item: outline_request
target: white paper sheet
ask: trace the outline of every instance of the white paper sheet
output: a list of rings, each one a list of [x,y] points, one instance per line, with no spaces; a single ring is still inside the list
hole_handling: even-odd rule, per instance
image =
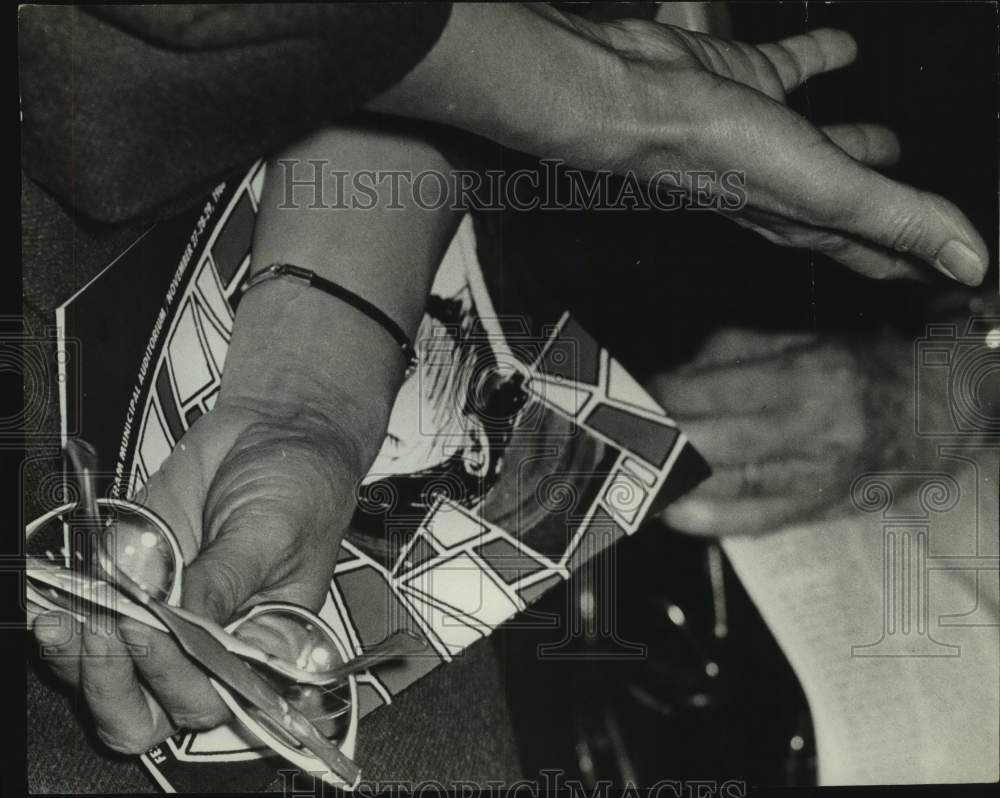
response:
[[[1000,777],[1000,631],[997,608],[997,475],[992,468],[975,470],[967,462],[957,480],[962,494],[951,511],[922,513],[911,477],[897,479],[910,484],[911,493],[892,497],[892,507],[866,512],[853,509],[839,520],[784,530],[758,539],[736,538],[725,541],[726,553],[801,680],[815,724],[820,785],[907,783],[994,782]],[[903,576],[908,574],[909,604],[885,605],[887,533],[896,582],[895,598],[902,599]],[[924,595],[928,622],[923,635],[916,624]],[[896,620],[895,634],[884,635],[887,621]],[[913,623],[907,636],[900,622],[906,617]],[[908,649],[924,655],[896,655]],[[929,544],[922,556],[920,542]]]

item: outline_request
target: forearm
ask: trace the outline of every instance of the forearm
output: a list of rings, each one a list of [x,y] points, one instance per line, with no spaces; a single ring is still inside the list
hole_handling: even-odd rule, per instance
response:
[[[309,195],[287,196],[283,171],[293,161],[324,160],[324,194],[333,206],[338,190],[330,174],[332,169],[354,174],[361,170],[444,170],[448,165],[434,149],[416,139],[369,129],[337,128],[323,132],[287,150],[270,163],[255,231],[251,269],[252,273],[276,262],[290,263],[311,270],[367,299],[397,322],[412,339],[415,335],[433,276],[458,221],[452,210],[421,210],[405,192],[391,197],[388,182],[376,185],[377,201],[372,210],[327,207],[313,209]],[[382,326],[352,306],[291,278],[268,281],[248,292],[239,306],[219,400],[236,401],[249,398],[274,404],[280,413],[299,410],[320,414],[345,435],[357,440],[362,459],[374,457],[383,439],[388,416],[406,366],[397,343]],[[386,210],[392,199],[402,208]]]
[[[512,148],[540,156],[558,155],[577,150],[580,141],[608,133],[607,143],[613,143],[615,137],[600,128],[601,120],[618,120],[624,117],[610,107],[624,99],[621,61],[591,36],[581,35],[569,18],[550,8],[511,4],[458,4],[454,5],[451,16],[437,44],[407,76],[396,85],[367,104],[371,110],[446,124],[480,135]]]

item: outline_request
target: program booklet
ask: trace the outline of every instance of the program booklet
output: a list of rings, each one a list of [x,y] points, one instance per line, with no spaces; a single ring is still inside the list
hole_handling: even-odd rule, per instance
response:
[[[360,718],[380,708],[435,667],[443,666],[564,580],[587,559],[638,529],[646,516],[706,477],[709,469],[671,419],[624,368],[565,312],[532,313],[480,265],[474,221],[464,218],[439,268],[415,343],[419,363],[406,380],[395,403],[385,443],[358,492],[356,507],[321,614],[345,650],[357,655],[401,628],[416,632],[429,643],[425,653],[352,678],[351,748]],[[63,428],[93,443],[105,458],[104,495],[126,499],[155,472],[188,428],[215,405],[241,286],[249,268],[252,234],[265,166],[257,162],[241,180],[220,184],[195,211],[153,226],[93,280],[56,311],[60,338],[78,342],[82,358],[64,360],[63,384],[80,385],[80,390],[61,397]],[[235,792],[268,789],[288,765],[236,724],[204,732],[179,734],[141,756],[157,783],[166,791]]]

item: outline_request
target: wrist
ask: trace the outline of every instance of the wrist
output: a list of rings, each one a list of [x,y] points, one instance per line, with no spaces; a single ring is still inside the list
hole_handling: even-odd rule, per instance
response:
[[[602,42],[588,24],[550,10],[540,10],[517,4],[455,4],[449,21],[436,46],[400,83],[371,102],[368,108],[385,113],[419,118],[460,128],[520,151],[542,157],[562,157],[586,168],[601,158],[600,149],[613,141],[611,128],[618,125],[617,109],[628,103],[621,90],[625,66],[619,54]]]
[[[309,429],[329,431],[351,444],[362,472],[370,465],[382,444],[391,408],[403,374],[404,360],[393,339],[375,322],[352,307],[318,291],[291,281],[272,281],[247,293],[238,309],[218,402],[253,409],[272,419],[306,422]]]
[[[238,420],[238,435],[235,440],[234,448],[257,460],[268,456],[274,463],[279,458],[286,463],[279,469],[283,472],[321,477],[324,484],[339,486],[356,484],[368,473],[385,436],[385,426],[379,425],[366,429],[358,419],[371,420],[370,414],[358,415],[351,412],[349,396],[338,408],[341,412],[332,412],[330,403],[322,399],[300,396],[293,401],[288,397],[260,396],[248,390],[219,397],[212,413]]]

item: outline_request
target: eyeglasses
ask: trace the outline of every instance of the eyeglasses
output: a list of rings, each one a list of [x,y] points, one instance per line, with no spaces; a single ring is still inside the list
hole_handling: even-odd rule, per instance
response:
[[[334,786],[351,789],[360,781],[360,771],[352,759],[358,716],[355,674],[388,660],[417,653],[427,647],[424,640],[408,632],[398,632],[354,659],[349,648],[319,616],[304,607],[278,602],[261,603],[224,628],[180,607],[184,562],[176,536],[163,520],[148,509],[128,501],[94,498],[92,450],[69,449],[82,498],[55,508],[29,524],[25,531],[27,599],[41,609],[66,611],[82,623],[98,608],[131,618],[173,636],[184,651],[209,671],[212,685],[240,723],[268,747],[302,769],[317,774]]]

